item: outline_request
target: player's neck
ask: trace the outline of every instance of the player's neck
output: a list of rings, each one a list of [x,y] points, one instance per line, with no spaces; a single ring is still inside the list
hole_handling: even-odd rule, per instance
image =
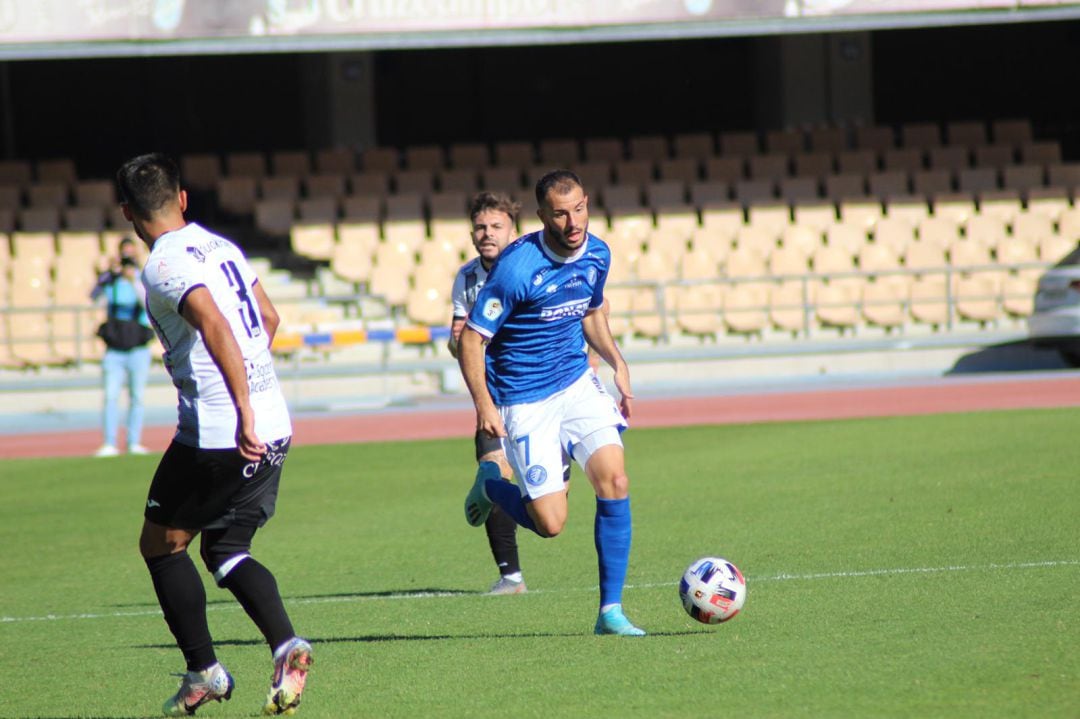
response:
[[[163,236],[167,234],[184,228],[187,224],[182,214],[176,214],[163,217],[143,224],[141,234],[146,241],[148,246],[152,249],[155,243]]]
[[[481,256],[479,257],[481,265],[485,271],[490,271],[493,266],[495,262],[494,260],[489,260]]]

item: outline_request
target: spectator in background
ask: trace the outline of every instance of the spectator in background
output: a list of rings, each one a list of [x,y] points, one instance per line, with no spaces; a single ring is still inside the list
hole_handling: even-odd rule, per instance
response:
[[[115,334],[99,331],[107,346],[102,362],[104,391],[103,430],[103,444],[95,454],[98,458],[119,455],[118,436],[121,388],[126,378],[129,398],[126,441],[127,452],[131,454],[145,454],[149,451],[141,442],[144,412],[143,397],[151,361],[151,353],[148,343],[153,336],[146,313],[143,294],[139,289],[139,273],[136,244],[129,237],[120,242],[117,256],[110,267],[101,274],[90,298],[97,301],[104,297],[107,302],[109,320],[115,320],[113,326],[124,327],[123,322],[128,324],[126,332]]]

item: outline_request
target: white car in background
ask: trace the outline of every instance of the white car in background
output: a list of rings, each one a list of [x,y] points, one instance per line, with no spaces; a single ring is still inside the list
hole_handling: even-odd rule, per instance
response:
[[[1066,362],[1075,367],[1080,367],[1080,246],[1071,252],[1046,272],[1039,280],[1036,293],[1033,312],[1028,321],[1029,338],[1037,346],[1056,348]]]

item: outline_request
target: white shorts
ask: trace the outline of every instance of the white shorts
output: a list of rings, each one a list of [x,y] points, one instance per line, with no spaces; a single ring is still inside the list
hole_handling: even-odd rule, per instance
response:
[[[499,407],[508,437],[502,438],[503,448],[516,477],[523,496],[534,499],[564,490],[563,467],[564,450],[584,468],[592,454],[602,446],[613,444],[622,445],[619,433],[628,426],[617,405],[590,368],[568,388],[540,401]]]

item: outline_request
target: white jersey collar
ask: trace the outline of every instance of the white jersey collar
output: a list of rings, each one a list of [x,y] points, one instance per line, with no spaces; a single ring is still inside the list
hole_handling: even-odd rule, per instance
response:
[[[545,240],[545,230],[538,230],[539,241],[539,245],[546,256],[553,261],[559,263],[568,263],[576,261],[582,257],[587,250],[591,233],[586,232],[586,237],[579,250],[569,257],[564,257],[553,252],[548,246]]]

